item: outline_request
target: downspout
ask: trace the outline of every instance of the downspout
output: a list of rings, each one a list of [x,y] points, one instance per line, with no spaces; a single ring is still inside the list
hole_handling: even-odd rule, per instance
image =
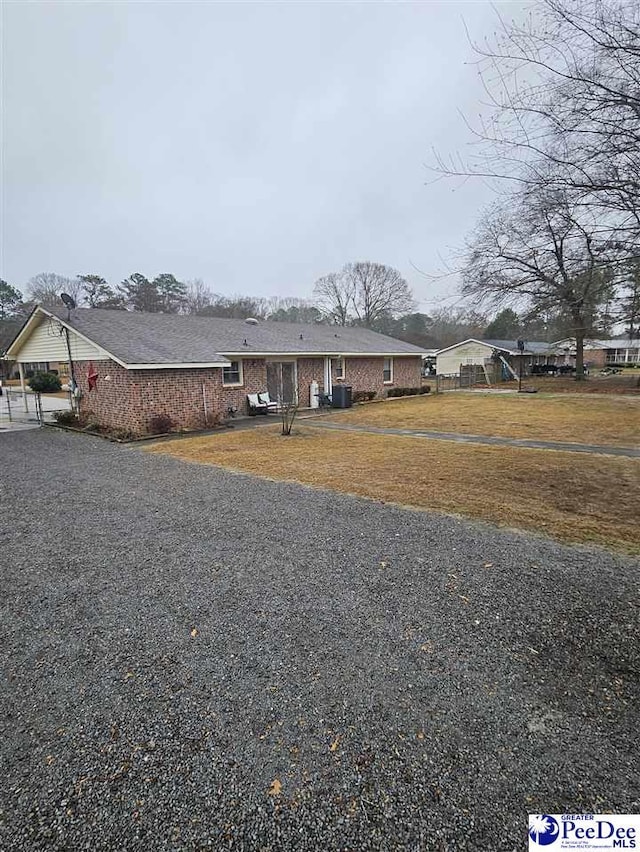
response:
[[[202,393],[204,414],[204,418],[205,428],[207,428],[209,423],[208,410],[206,395],[205,383],[202,381]]]
[[[330,356],[325,356],[324,375],[324,393],[330,396],[332,393],[331,361]]]

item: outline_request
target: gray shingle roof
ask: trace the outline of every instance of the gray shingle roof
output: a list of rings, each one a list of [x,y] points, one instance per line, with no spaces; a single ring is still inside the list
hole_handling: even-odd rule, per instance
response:
[[[518,353],[517,340],[492,340],[484,339],[481,341],[499,349],[506,350],[511,352]],[[531,341],[525,340],[525,353],[534,354],[547,352],[550,347],[549,343],[538,341]]]
[[[272,322],[267,321],[252,325],[240,320],[218,318],[80,308],[72,311],[68,322],[70,326],[126,364],[184,364],[209,363],[224,360],[226,356],[246,353],[303,355],[308,354],[337,354],[421,355],[420,347],[362,328],[347,328],[318,324],[313,325]],[[67,321],[67,311],[46,309]]]
[[[635,339],[631,339],[627,337],[619,337],[621,338],[599,339],[596,342],[604,349],[615,349],[636,348],[640,347],[640,338]]]

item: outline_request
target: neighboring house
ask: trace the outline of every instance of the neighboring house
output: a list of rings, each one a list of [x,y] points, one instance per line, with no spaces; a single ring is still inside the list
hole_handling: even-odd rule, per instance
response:
[[[496,356],[503,364],[506,372],[514,376],[519,372],[521,359],[523,374],[530,374],[532,366],[537,364],[566,365],[575,365],[576,345],[575,337],[552,342],[526,341],[522,356],[517,346],[517,341],[468,339],[438,351],[436,358],[436,370],[438,375],[459,375],[462,370],[473,365],[489,369]],[[603,367],[609,364],[640,364],[640,341],[626,338],[617,338],[606,340],[584,340],[584,357],[585,367]]]
[[[546,363],[549,343],[534,341],[527,341],[523,353],[518,350],[517,341],[468,339],[438,351],[436,358],[436,371],[438,375],[458,375],[466,367],[475,366],[493,370],[496,357],[507,375],[515,376],[519,370],[521,358],[524,372],[528,372],[533,364]]]
[[[640,339],[630,339],[626,337],[586,340],[584,346],[584,361],[592,366],[602,367],[612,364],[640,364]],[[575,351],[576,343],[575,338],[569,338],[549,344],[559,363],[567,362],[572,364],[575,359]]]
[[[70,312],[37,307],[7,349],[7,356],[17,362],[22,374],[24,362],[71,362],[79,393],[80,412],[103,426],[125,428],[138,433],[146,432],[154,415],[168,415],[176,428],[200,428],[227,414],[230,408],[246,411],[246,395],[268,390],[272,397],[297,402],[303,407],[313,406],[312,383],[317,383],[318,391],[330,394],[336,381],[351,385],[354,391],[375,391],[379,397],[395,386],[418,387],[421,380],[422,349],[363,328],[348,328],[319,324],[309,325],[80,308]]]
[[[614,338],[600,341],[605,354],[605,364],[634,364],[640,366],[640,338],[631,339],[627,338]]]

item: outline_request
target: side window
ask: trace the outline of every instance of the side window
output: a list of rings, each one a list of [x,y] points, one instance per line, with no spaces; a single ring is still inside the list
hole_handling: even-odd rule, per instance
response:
[[[393,383],[393,358],[385,358],[383,362],[383,383]]]
[[[240,361],[232,361],[229,367],[223,367],[223,385],[238,385],[242,384],[242,366]]]

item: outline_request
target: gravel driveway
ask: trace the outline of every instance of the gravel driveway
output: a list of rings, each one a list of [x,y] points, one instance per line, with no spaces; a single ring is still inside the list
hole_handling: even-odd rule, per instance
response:
[[[639,561],[595,549],[571,547],[442,515],[420,513],[285,483],[271,483],[46,428],[0,436],[0,553],[3,686],[0,848],[10,850],[375,850],[522,850],[530,812],[636,812],[640,809],[638,667]]]

